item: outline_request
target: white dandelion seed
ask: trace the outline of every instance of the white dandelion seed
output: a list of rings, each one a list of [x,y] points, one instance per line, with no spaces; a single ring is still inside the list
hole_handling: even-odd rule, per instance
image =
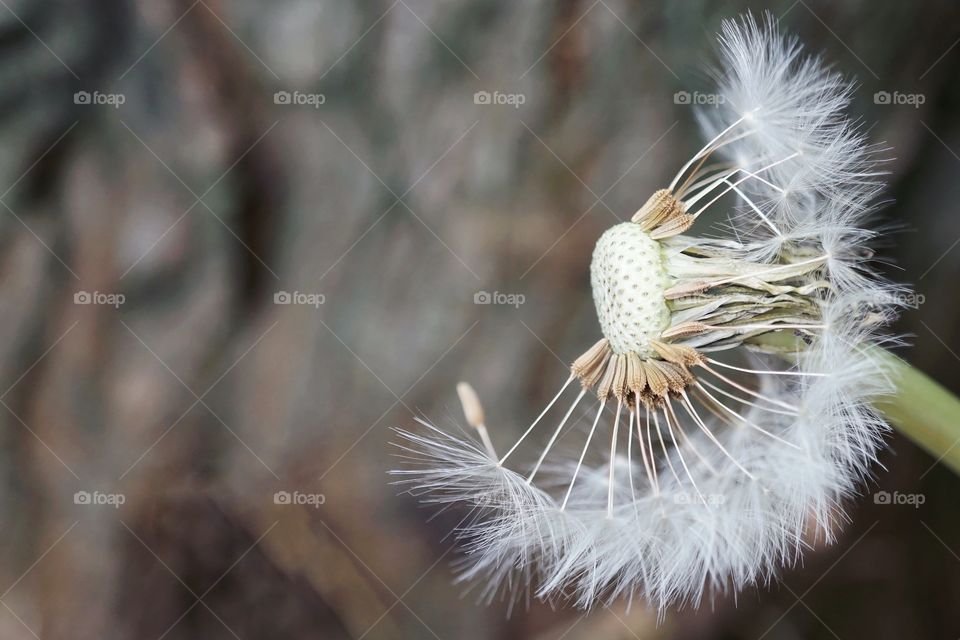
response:
[[[845,115],[852,86],[813,57],[805,57],[795,40],[781,36],[772,17],[760,24],[748,17],[723,24],[718,86],[722,107],[700,117],[708,140],[664,189],[655,192],[631,219],[606,231],[595,244],[590,284],[603,337],[573,363],[568,380],[515,443],[498,456],[475,393],[466,384],[457,387],[470,425],[477,430],[482,447],[427,426],[424,434],[402,432],[401,450],[416,465],[396,472],[428,501],[467,503],[473,510],[459,532],[466,550],[461,580],[479,581],[484,598],[530,592],[543,599],[564,599],[584,608],[622,596],[645,598],[661,611],[670,604],[699,603],[707,592],[730,590],[769,580],[778,568],[795,562],[812,540],[833,541],[843,505],[875,462],[885,425],[868,403],[891,387],[870,349],[895,314],[899,288],[880,279],[867,262],[873,232],[864,225],[881,185],[878,153]],[[737,200],[729,239],[711,239],[687,234],[702,214],[719,206],[728,194]],[[585,434],[570,428],[591,397],[597,400]],[[520,445],[541,442],[540,452],[524,464]],[[581,438],[573,451],[560,445]]]

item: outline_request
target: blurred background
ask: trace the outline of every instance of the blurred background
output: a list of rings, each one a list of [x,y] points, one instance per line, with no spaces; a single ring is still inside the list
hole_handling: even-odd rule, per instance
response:
[[[885,0],[746,2],[727,1],[521,0],[0,0],[0,270],[0,529],[0,637],[7,639],[431,638],[446,639],[649,638],[957,638],[960,634],[960,479],[896,433],[873,482],[849,508],[850,523],[838,545],[816,550],[774,584],[670,614],[659,628],[643,603],[580,611],[478,605],[452,581],[456,551],[448,534],[464,515],[451,509],[436,517],[390,482],[392,426],[413,427],[417,414],[443,425],[462,421],[453,383],[469,378],[484,399],[494,442],[509,443],[566,377],[565,366],[598,336],[587,276],[592,245],[603,230],[629,215],[701,145],[692,109],[711,89],[704,71],[721,19],[767,8],[811,48],[860,81],[854,109],[875,138],[893,146],[887,219],[903,227],[880,251],[892,278],[916,284],[919,304],[896,328],[913,337],[902,355],[958,392],[960,247],[960,9],[953,3]],[[876,504],[877,490],[923,495],[922,505]]]

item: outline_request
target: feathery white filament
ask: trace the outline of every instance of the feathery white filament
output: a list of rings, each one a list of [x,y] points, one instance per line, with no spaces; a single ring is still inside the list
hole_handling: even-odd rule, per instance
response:
[[[616,462],[616,456],[618,429],[622,406],[622,400],[618,398],[616,412],[611,441],[609,464],[608,494],[607,517],[612,518],[613,514],[614,492],[614,485]]]
[[[650,456],[650,462],[648,470],[648,474],[652,476],[651,480],[653,488],[654,497],[659,497],[659,483],[656,464],[653,456],[652,435],[650,429],[650,412],[648,406],[645,410],[645,426],[647,434],[647,450]],[[638,437],[642,446],[643,440],[643,435],[640,431],[639,414],[637,418]],[[646,455],[644,458],[646,464]]]
[[[530,473],[527,479],[528,484],[532,483],[535,476],[556,440],[559,436],[564,426],[579,403],[587,391],[586,389],[582,389],[577,396],[574,402],[566,413],[541,454],[536,464]]]
[[[690,167],[695,162],[701,158],[706,153],[725,135],[741,123],[746,118],[742,117],[729,125],[712,139],[682,166],[669,185],[668,190],[673,191],[680,178]]]
[[[783,415],[794,416],[798,415],[798,411],[788,411],[780,409],[775,409],[762,405],[756,403],[726,391],[704,379],[696,381],[695,385],[705,385],[721,394],[742,404],[748,405],[756,408],[762,410]],[[704,389],[704,393],[710,397],[721,406],[725,406],[723,403],[716,399]]]
[[[584,459],[589,448],[590,443],[596,430],[597,425],[603,412],[605,405],[605,401],[601,401],[596,417],[590,430],[585,445],[579,458],[567,491],[560,509],[561,511],[565,510]]]
[[[739,179],[718,194],[705,205],[691,215],[696,218],[732,189],[753,177],[751,174]],[[768,164],[756,171],[757,175],[771,169],[798,156],[800,152],[795,152],[772,163]],[[715,188],[727,180],[723,179],[703,190],[694,197],[685,202],[688,207],[696,202]]]
[[[714,396],[704,389],[698,384],[698,388],[719,407],[723,409],[745,424],[761,433],[770,437],[788,446],[797,449],[801,449],[796,444],[789,442],[755,424],[721,402]],[[748,401],[741,401],[745,404],[759,408],[768,411],[780,413],[785,413],[771,409],[762,407]]]
[[[707,504],[706,500],[696,483],[683,456],[670,420],[671,416],[675,417],[669,403],[667,405],[669,412],[664,412],[665,421],[674,446],[676,454],[680,461],[686,475],[689,480],[691,485],[703,504]],[[654,414],[655,419],[656,421],[656,414]]]
[[[576,377],[571,374],[558,392],[528,428],[524,433],[499,461],[501,466],[530,433],[533,429],[552,407],[563,393],[564,391]]]
[[[726,368],[742,372],[763,375],[805,376],[810,377],[827,377],[829,374],[818,372],[809,372],[785,370],[783,371],[763,370],[744,368],[722,362],[713,358],[706,358],[708,362]]]
[[[762,394],[747,388],[740,384],[723,375],[706,365],[702,365],[704,369],[728,384],[754,397],[783,407],[789,410],[796,411],[800,410],[796,407],[778,399],[767,397]]]
[[[578,368],[498,462],[484,421],[474,420],[480,443],[460,441],[429,426],[427,435],[403,434],[402,455],[421,468],[397,472],[430,500],[442,504],[461,501],[472,507],[460,533],[467,545],[463,579],[488,579],[482,597],[528,591],[547,600],[566,600],[586,608],[620,596],[648,598],[657,608],[701,600],[709,587],[738,589],[765,580],[781,565],[795,563],[813,536],[832,541],[844,498],[854,493],[875,458],[885,426],[870,407],[869,400],[890,391],[890,383],[866,347],[878,341],[883,322],[894,319],[899,288],[880,279],[863,256],[876,233],[866,225],[880,187],[877,153],[845,114],[852,86],[818,59],[804,56],[795,40],[781,36],[772,18],[761,24],[749,17],[722,26],[718,106],[699,114],[707,142],[675,173],[663,200],[650,199],[634,221],[614,226],[598,239],[591,265],[591,285],[605,346],[587,374]],[[561,416],[527,475],[510,469],[505,462],[520,466],[518,448],[551,411]],[[696,218],[731,191],[730,234],[714,239]],[[568,450],[556,443],[566,428],[590,423],[582,449]],[[571,417],[590,390],[601,396],[595,417]],[[583,385],[565,412],[555,406],[577,376]],[[614,419],[600,423],[609,399],[617,399]],[[626,464],[618,453],[621,430],[627,431]],[[629,415],[625,429],[619,429],[624,404]],[[642,464],[633,464],[635,444]]]
[[[629,481],[631,500],[636,503],[636,492],[634,484],[634,479],[632,465],[632,452],[633,430],[634,417],[635,413],[633,409],[629,409],[627,436],[627,452],[628,468],[627,473]],[[644,452],[643,457],[646,466],[646,458]]]
[[[707,436],[735,466],[739,469],[752,480],[756,480],[755,476],[738,462],[727,450],[719,440],[713,434],[703,421],[691,403],[686,391],[682,391],[683,405],[690,415]]]
[[[729,179],[724,179],[723,183],[728,185],[740,198],[744,200],[753,211],[760,217],[763,222],[769,226],[776,236],[780,237],[784,236],[778,228],[762,211],[748,196],[733,183],[729,182]],[[748,177],[754,177],[754,174],[748,174]]]

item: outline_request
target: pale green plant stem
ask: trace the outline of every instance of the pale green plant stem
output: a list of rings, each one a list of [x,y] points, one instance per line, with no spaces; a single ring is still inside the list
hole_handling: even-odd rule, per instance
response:
[[[897,387],[895,393],[877,399],[874,404],[893,426],[955,472],[960,474],[960,399],[928,376],[887,351],[878,348],[875,353]]]

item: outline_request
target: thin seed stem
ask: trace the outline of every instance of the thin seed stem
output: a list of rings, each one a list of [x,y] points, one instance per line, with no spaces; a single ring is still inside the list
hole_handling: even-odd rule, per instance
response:
[[[697,384],[703,384],[723,395],[740,403],[755,407],[761,410],[788,416],[798,416],[798,411],[788,411],[764,406],[753,402],[749,400],[728,392],[704,379],[697,381]]]
[[[736,168],[733,163],[727,162],[714,162],[699,169],[688,178],[690,185],[679,188],[675,194],[675,198],[682,199],[684,195],[694,192],[701,186],[713,181],[718,176],[722,173],[728,175],[731,170],[735,172]]]
[[[758,179],[763,180],[759,176],[749,171],[744,167],[757,160],[755,159],[744,164],[735,164],[731,162],[715,162],[707,168],[700,168],[688,177],[676,192],[675,197],[682,199],[687,197],[699,190],[703,185],[714,182],[717,177],[722,173],[729,177],[738,172],[742,172]],[[710,153],[724,146],[755,134],[757,130],[749,130],[726,140],[710,151]],[[703,177],[712,172],[714,172],[711,178],[707,179]],[[726,167],[721,171],[716,171],[715,167]]]
[[[782,237],[784,235],[780,231],[748,196],[741,190],[727,179],[723,181],[730,186],[736,194],[742,198],[754,211],[771,229],[778,237]]]
[[[616,453],[619,423],[622,406],[622,399],[618,398],[615,418],[611,441],[609,478],[608,481],[608,494],[607,517],[612,519],[613,511],[614,489]]]
[[[688,160],[681,168],[673,179],[668,187],[669,191],[673,192],[674,188],[681,177],[693,163],[697,160],[725,135],[746,119],[745,115],[731,124],[713,138],[701,149]]]
[[[484,446],[487,451],[494,460],[498,457],[494,448],[485,424],[482,423],[476,426],[476,430],[477,430]]]
[[[656,410],[652,414],[654,423],[660,444],[662,449],[668,466],[679,487],[682,483],[671,460],[662,435]]]
[[[756,277],[763,277],[781,271],[787,270],[799,266],[805,266],[809,264],[815,264],[819,262],[825,262],[829,259],[829,255],[824,255],[802,261],[777,265],[760,271],[742,274],[707,282],[708,288],[710,288],[740,280]]]
[[[828,377],[830,374],[815,372],[785,371],[762,370],[750,369],[734,366],[712,358],[707,357],[706,359],[713,364],[726,368],[752,374],[782,375],[789,376],[816,377]]]
[[[727,425],[735,427],[739,426],[729,415],[718,410],[716,406],[717,401],[706,397],[701,389],[697,387],[693,387],[692,391],[697,398],[712,415]]]
[[[664,411],[665,420],[676,451],[685,472],[691,484],[705,506],[707,504],[706,500],[696,483],[682,454],[682,452],[672,427],[669,414]]]
[[[752,176],[748,175],[741,178],[722,191],[692,215],[696,218],[700,215],[713,204],[731,190],[735,186],[751,178]],[[756,173],[761,173],[790,160],[800,154],[796,152],[770,164],[758,169]],[[715,185],[710,186],[686,203],[688,207],[698,201],[705,195],[724,182],[725,180],[718,181]]]
[[[702,464],[712,473],[716,474],[717,470],[698,450],[682,428],[682,425],[673,409],[672,404],[668,397],[666,400],[666,408],[676,427],[683,441],[683,445],[690,449]]]
[[[677,197],[680,198],[680,194],[687,194],[691,189],[689,185],[700,172],[702,167],[707,160],[712,156],[714,152],[727,145],[756,133],[756,130],[749,130],[744,132],[715,145],[702,157],[695,167],[693,172],[686,178],[677,191]]]
[[[502,465],[506,460],[529,434],[533,429],[549,410],[558,399],[567,387],[575,378],[575,377],[572,373],[560,390],[548,404],[530,426],[508,452],[500,459],[499,464]]]
[[[533,479],[543,462],[549,451],[562,431],[563,427],[576,407],[587,391],[586,389],[582,389],[572,405],[564,416],[542,453],[533,469],[527,479],[527,484],[532,483]]]
[[[785,193],[786,191],[784,188],[777,185],[763,177],[742,167],[739,167],[739,170],[749,176],[754,178],[781,193]]]
[[[763,330],[780,330],[784,329],[799,330],[807,330],[811,329],[824,330],[828,326],[824,324],[778,324],[773,323],[769,324],[756,324],[734,325],[704,325],[708,328],[722,330],[740,330],[744,331]]]
[[[747,425],[764,434],[786,445],[801,451],[803,449],[799,446],[786,440],[762,428],[745,418],[739,413],[728,407],[712,395],[697,382],[696,385],[699,389],[704,394],[720,407],[727,411]]]
[[[798,413],[799,408],[774,398],[769,398],[742,385],[721,374],[704,363],[701,367],[712,374],[716,377],[730,385],[754,397],[780,406]]]
[[[630,408],[629,413],[628,427],[627,448],[628,477],[631,495],[631,501],[635,502],[636,498],[632,468],[632,447],[633,431],[634,411]]]
[[[652,444],[652,435],[650,427],[650,414],[649,407],[645,407],[647,440],[647,444],[650,458],[650,464],[653,477],[654,495],[659,496],[659,481],[657,471],[657,467]],[[639,428],[639,415],[638,417],[638,430]],[[641,435],[641,443],[642,441],[642,433]]]
[[[647,453],[642,430],[639,419],[639,415],[637,415],[636,433],[640,446],[642,458],[649,485],[654,491],[655,496],[658,489],[654,478],[650,468],[650,464],[648,460]],[[631,431],[630,441],[632,441],[633,436]],[[649,424],[649,415],[648,413],[647,424]]]
[[[698,425],[708,437],[724,454],[739,469],[752,480],[756,480],[756,477],[744,467],[740,462],[735,459],[715,436],[705,424],[692,404],[685,389],[681,393],[683,400],[684,407]]]
[[[565,510],[567,504],[572,493],[573,488],[584,459],[606,403],[606,400],[601,400],[600,406],[580,456],[572,478],[561,507],[561,511]]]

